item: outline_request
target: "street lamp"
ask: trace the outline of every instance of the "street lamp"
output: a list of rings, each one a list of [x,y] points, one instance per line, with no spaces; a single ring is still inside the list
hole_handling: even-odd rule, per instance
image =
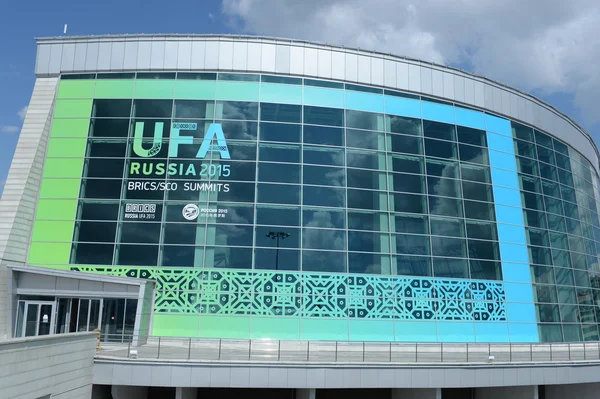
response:
[[[276,269],[274,270],[278,270],[278,258],[280,242],[280,239],[284,239],[289,237],[291,235],[288,233],[280,231],[278,232],[270,231],[270,232],[266,234],[266,237],[277,240],[276,241]]]

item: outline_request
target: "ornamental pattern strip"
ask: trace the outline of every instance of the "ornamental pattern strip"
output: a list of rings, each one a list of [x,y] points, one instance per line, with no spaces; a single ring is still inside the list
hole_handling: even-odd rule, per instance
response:
[[[505,294],[502,282],[446,279],[429,279],[399,276],[384,276],[263,271],[180,269],[167,269],[116,267],[97,267],[75,266],[70,270],[156,280],[155,312],[192,314],[276,316],[319,318],[340,318],[408,320],[469,321],[506,321]]]

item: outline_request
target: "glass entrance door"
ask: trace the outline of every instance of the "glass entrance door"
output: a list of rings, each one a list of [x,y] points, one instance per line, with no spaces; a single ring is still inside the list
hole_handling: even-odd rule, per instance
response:
[[[48,335],[52,333],[54,326],[54,302],[24,301],[23,310],[24,310],[21,336],[25,337],[29,336]]]

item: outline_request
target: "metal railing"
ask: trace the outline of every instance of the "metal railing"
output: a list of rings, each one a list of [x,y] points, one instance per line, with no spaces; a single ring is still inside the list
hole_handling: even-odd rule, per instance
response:
[[[281,363],[388,363],[392,364],[431,363],[509,363],[595,361],[600,361],[600,342],[551,343],[405,343],[298,341],[262,340],[210,339],[160,337],[146,337],[139,340],[146,343],[139,346],[132,346],[132,337],[127,337],[126,342],[111,342],[111,335],[103,336],[102,349],[97,352],[97,356],[102,357],[133,358],[151,360],[268,362]]]

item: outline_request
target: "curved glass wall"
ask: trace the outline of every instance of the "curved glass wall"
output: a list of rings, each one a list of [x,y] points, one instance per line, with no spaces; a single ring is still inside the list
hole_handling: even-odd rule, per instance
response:
[[[587,160],[564,144],[543,133],[496,116],[423,97],[336,82],[263,75],[215,73],[64,75],[59,89],[29,263],[157,279],[155,335],[416,341],[572,341],[598,339],[596,311],[598,260],[597,175]]]

